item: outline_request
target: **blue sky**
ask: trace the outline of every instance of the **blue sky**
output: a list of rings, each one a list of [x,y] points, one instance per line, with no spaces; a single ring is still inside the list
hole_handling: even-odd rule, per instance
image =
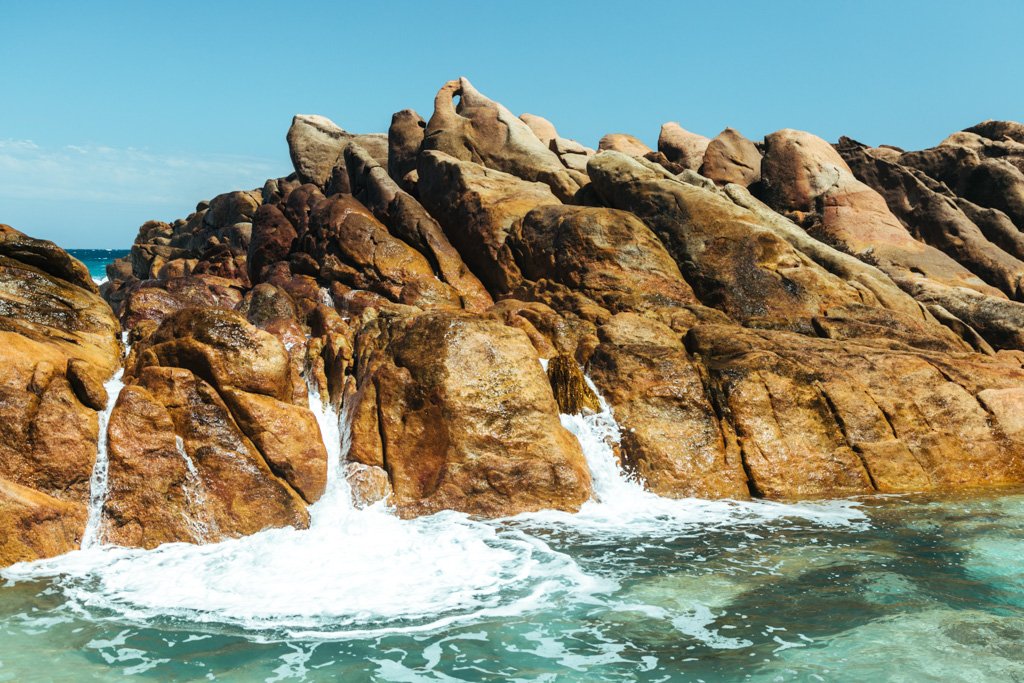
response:
[[[654,145],[661,122],[672,120],[710,137],[728,125],[755,139],[784,126],[809,130],[831,141],[844,134],[869,142],[916,148],[934,145],[949,133],[987,118],[1024,119],[1024,3],[1018,0],[958,2],[710,2],[357,2],[42,2],[4,3],[0,66],[0,221],[67,247],[128,247],[143,220],[182,217],[201,199],[291,172],[284,136],[293,113],[320,113],[355,132],[386,131],[392,112],[411,106],[428,119],[434,94],[444,81],[461,75],[517,113],[528,111],[549,117],[563,134],[592,146],[606,132],[629,132]]]

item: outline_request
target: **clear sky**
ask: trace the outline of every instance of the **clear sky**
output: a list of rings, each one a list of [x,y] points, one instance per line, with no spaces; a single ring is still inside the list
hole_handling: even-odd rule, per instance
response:
[[[845,134],[869,143],[918,148],[934,145],[951,132],[987,118],[1024,119],[1024,0],[748,2],[555,2],[322,2],[49,2],[3,2],[0,49],[0,221],[67,247],[128,247],[144,219],[186,216],[197,201],[231,189],[254,187],[291,171],[284,137],[293,113],[320,113],[352,132],[386,132],[392,112],[411,106],[429,119],[434,92],[447,80],[465,74],[484,93],[515,111],[545,115],[566,135],[592,146],[606,132],[629,132],[654,145],[662,122],[672,120],[710,137],[728,125],[755,139],[782,127],[806,129],[832,141]]]

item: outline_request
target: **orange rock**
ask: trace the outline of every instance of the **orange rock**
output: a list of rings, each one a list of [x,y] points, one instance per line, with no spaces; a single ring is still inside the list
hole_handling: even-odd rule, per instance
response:
[[[77,549],[85,526],[87,513],[84,505],[65,502],[31,489],[0,478],[0,560],[0,566],[5,566],[21,561],[29,561],[58,555]]]
[[[357,343],[360,393],[356,397],[356,414],[376,413],[377,430],[353,429],[352,457],[369,465],[383,465],[389,474],[394,493],[392,500],[402,514],[411,515],[450,509],[488,516],[502,516],[548,508],[575,510],[590,496],[590,477],[579,443],[559,423],[558,408],[538,359],[525,334],[498,322],[452,312],[434,312],[405,317],[381,318],[364,328]],[[361,442],[369,434],[371,444]]]
[[[621,452],[625,466],[637,474],[646,487],[657,494],[669,497],[689,497],[746,499],[749,494],[739,446],[731,425],[718,416],[702,366],[688,356],[678,334],[662,324],[630,313],[621,313],[599,329],[601,341],[590,360],[589,369],[595,383],[612,406],[622,432]]]

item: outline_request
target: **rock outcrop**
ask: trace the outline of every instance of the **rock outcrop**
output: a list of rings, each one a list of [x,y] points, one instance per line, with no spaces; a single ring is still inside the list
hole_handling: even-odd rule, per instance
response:
[[[77,547],[84,531],[98,432],[98,411],[106,406],[106,392],[103,385],[120,366],[119,322],[97,291],[84,265],[50,242],[33,239],[5,225],[0,225],[0,510],[0,565],[58,554]]]
[[[707,144],[699,173],[721,185],[732,183],[747,187],[759,181],[761,177],[762,155],[755,145],[733,128],[726,128]]]
[[[668,161],[679,164],[688,169],[699,172],[711,139],[691,132],[683,128],[677,122],[669,122],[662,125],[658,140],[658,151],[665,155]]]
[[[380,317],[360,331],[358,383],[362,388],[353,407],[352,457],[360,463],[385,469],[391,480],[394,503],[401,514],[410,515],[453,509],[475,514],[502,515],[511,510],[576,509],[590,496],[590,476],[578,441],[559,424],[557,404],[533,346],[524,332],[497,322],[463,314],[440,312]]]
[[[142,224],[129,256],[111,264],[99,296],[86,268],[58,247],[0,225],[0,565],[67,552],[82,540],[98,441],[105,435],[110,477],[98,525],[102,541],[146,548],[172,541],[204,543],[283,526],[303,527],[327,486],[328,450],[309,402],[317,398],[347,417],[349,447],[341,467],[356,506],[386,504],[405,517],[450,510],[494,518],[543,509],[576,510],[593,495],[586,455],[561,420],[611,409],[622,436],[610,445],[624,471],[662,497],[805,499],[889,492],[941,492],[1024,483],[1024,125],[987,120],[921,152],[863,145],[843,137],[835,147],[808,133],[786,129],[752,142],[729,128],[711,141],[670,122],[661,127],[657,152],[627,133],[604,136],[595,150],[560,136],[553,123],[535,114],[517,117],[462,78],[441,87],[428,122],[408,108],[393,115],[387,135],[353,135],[320,116],[296,116],[287,137],[295,173],[202,202],[185,219]],[[124,389],[110,392],[103,384],[122,366]],[[108,430],[101,435],[98,414],[112,404]],[[132,348],[122,362],[121,330]]]
[[[564,166],[558,157],[533,132],[529,126],[500,104],[488,98],[475,89],[465,77],[447,83],[436,95],[434,112],[427,124],[422,149],[442,152],[458,159],[478,163],[493,169],[514,174],[526,180],[545,183],[562,200],[570,200],[579,188],[578,178]],[[458,107],[452,102],[455,97],[459,98]]]

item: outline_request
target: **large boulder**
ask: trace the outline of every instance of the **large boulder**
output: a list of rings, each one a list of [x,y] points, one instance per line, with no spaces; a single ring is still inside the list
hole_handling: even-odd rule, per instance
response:
[[[945,285],[971,288],[986,294],[1002,296],[999,292],[941,251],[916,240],[890,211],[883,197],[856,178],[844,160],[832,146],[810,133],[786,129],[765,137],[765,155],[762,167],[764,190],[770,205],[780,211],[814,213],[820,217],[820,224],[813,224],[809,231],[824,241],[841,245],[844,250],[877,265],[892,277],[923,276]]]
[[[523,113],[519,117],[530,129],[541,142],[541,143],[550,148],[552,141],[559,137],[556,129],[552,122],[543,117],[528,113]]]
[[[437,277],[457,291],[464,308],[476,311],[486,310],[494,303],[480,280],[470,271],[437,222],[417,200],[405,191],[358,145],[350,145],[344,152],[353,193],[388,229],[391,233],[415,249],[427,259]]]
[[[406,183],[407,174],[416,170],[417,158],[424,138],[426,123],[418,113],[410,108],[393,114],[388,133],[388,162],[386,167],[391,178],[406,190],[412,189]]]
[[[133,384],[122,391],[110,419],[108,492],[99,537],[105,542],[148,548],[167,542],[211,542],[251,534],[270,527],[309,525],[304,501],[272,471],[263,455],[238,425],[216,389],[183,367],[144,367]],[[307,442],[320,436],[315,421],[305,421],[305,432],[296,424],[287,435]],[[292,413],[267,422],[267,427],[278,427],[297,416]],[[326,472],[326,456],[321,447],[320,468]],[[251,395],[255,401],[271,402],[271,398]],[[275,417],[272,407],[264,417]]]
[[[352,459],[387,470],[393,490],[392,502],[403,516],[449,509],[493,517],[543,509],[575,510],[590,497],[590,476],[578,441],[559,424],[559,411],[546,376],[525,333],[495,321],[453,312],[431,312],[417,315],[379,318],[361,331],[357,344],[359,390],[353,410]]]
[[[864,304],[865,293],[821,267],[805,254],[780,237],[753,212],[737,205],[713,191],[689,185],[616,152],[604,152],[592,158],[589,167],[594,187],[608,205],[632,212],[647,224],[661,240],[702,303],[723,311],[742,324],[760,327],[777,327],[809,332],[813,330],[815,318],[834,308]]]
[[[962,489],[966,487],[1006,485],[1024,480],[1024,444],[1011,411],[1004,410],[1024,389],[1024,370],[977,354],[945,354],[867,343],[814,338],[785,332],[742,329],[734,326],[709,325],[692,328],[685,339],[689,351],[703,358],[722,414],[736,431],[753,494],[776,498],[833,497],[873,491],[892,492]],[[997,408],[989,411],[983,402],[986,395]]]
[[[784,129],[766,137],[762,181],[768,202],[777,210],[788,212],[805,225],[811,234],[879,267],[903,289],[939,312],[951,313],[975,330],[990,344],[1001,346],[1006,340],[985,333],[1004,325],[1005,320],[1020,321],[1024,312],[1019,303],[1007,301],[1006,296],[940,250],[915,239],[891,212],[882,196],[856,178],[844,160],[832,146],[812,134]],[[993,301],[971,308],[962,306],[965,288]],[[927,291],[926,300],[918,295]],[[960,317],[969,311],[970,317]]]
[[[335,167],[343,163],[342,154],[345,147],[351,142],[361,145],[385,168],[388,164],[388,136],[383,134],[355,134],[345,131],[328,118],[317,115],[295,115],[287,135],[287,140],[293,166],[302,182],[315,184],[321,188],[326,186]]]
[[[669,161],[694,171],[699,171],[702,164],[711,139],[684,129],[677,122],[667,122],[661,126],[658,142],[658,149]]]
[[[519,295],[548,302],[557,308],[571,307],[574,299],[566,294],[582,295],[610,312],[637,311],[659,317],[669,324],[686,326],[700,316],[703,308],[675,262],[652,231],[632,214],[614,209],[554,205],[535,208],[525,216],[519,228],[508,240],[513,256],[522,274],[532,284],[520,288]],[[586,311],[576,308],[575,313],[586,316]]]
[[[85,266],[52,243],[32,238],[4,225],[0,228],[0,388],[0,565],[58,554],[76,548],[84,530],[91,477],[99,435],[97,411],[105,407],[107,397],[103,384],[120,366],[119,324],[109,306],[99,296]]]
[[[965,132],[973,133],[992,140],[1009,140],[1024,144],[1024,124],[1013,121],[987,120],[965,129]]]
[[[292,394],[291,366],[287,352],[279,340],[249,323],[237,312],[206,308],[190,308],[177,312],[164,321],[155,331],[134,349],[135,366],[126,369],[128,377],[139,375],[146,366],[174,367],[187,369],[220,391],[235,389],[288,401]]]
[[[31,561],[63,554],[78,548],[86,522],[87,512],[83,505],[71,503],[49,496],[34,489],[16,484],[0,477],[0,567],[23,561]]]
[[[512,174],[524,180],[545,183],[560,200],[570,200],[579,188],[579,179],[564,166],[557,155],[542,142],[525,123],[499,103],[489,99],[474,88],[466,78],[445,83],[435,98],[434,112],[427,124],[422,149],[442,152],[461,160],[473,162],[497,170]],[[457,108],[453,102],[455,96],[460,99]]]
[[[749,498],[749,492],[738,442],[728,423],[720,420],[710,398],[703,368],[690,358],[678,334],[658,322],[630,313],[621,313],[599,329],[600,342],[588,365],[593,380],[613,407],[616,419],[622,430],[621,448],[624,466],[637,474],[649,490],[666,497]]]
[[[419,195],[423,204],[437,221],[467,264],[492,293],[504,293],[512,290],[521,278],[506,241],[509,235],[517,230],[523,218],[530,210],[543,205],[561,205],[559,201],[546,184],[526,181],[518,177],[442,153],[432,151],[421,153],[419,161]]]
[[[732,128],[726,128],[707,144],[704,154],[703,162],[699,170],[702,175],[713,180],[721,186],[732,182],[747,188],[761,179],[761,153],[753,143]]]
[[[392,234],[370,211],[351,195],[334,195],[316,203],[309,216],[309,237],[315,246],[309,250],[320,264],[320,280],[336,281],[350,288],[375,292],[395,302],[427,308],[440,307],[459,307],[461,303],[458,293],[454,288],[438,279],[426,257]]]
[[[26,235],[8,225],[0,224],[0,255],[9,259],[39,270],[67,283],[93,293],[98,291],[88,269],[85,265],[52,242],[33,238]]]
[[[1021,290],[1024,273],[1024,263],[988,240],[981,230],[958,205],[956,198],[945,185],[932,179],[920,171],[874,156],[867,147],[847,138],[842,138],[836,147],[858,179],[882,195],[891,211],[916,238],[941,250],[990,284],[998,288],[1011,298],[1020,299],[1024,294]]]
[[[291,222],[286,218],[277,204],[268,204],[260,207],[255,214],[252,229],[252,238],[249,245],[248,260],[252,283],[262,282],[264,269],[279,261],[285,260],[291,252],[293,246],[298,238],[298,234]]]
[[[618,152],[635,157],[644,157],[654,151],[650,147],[634,136],[623,133],[611,133],[603,136],[599,141],[598,150],[603,151],[609,150]]]

